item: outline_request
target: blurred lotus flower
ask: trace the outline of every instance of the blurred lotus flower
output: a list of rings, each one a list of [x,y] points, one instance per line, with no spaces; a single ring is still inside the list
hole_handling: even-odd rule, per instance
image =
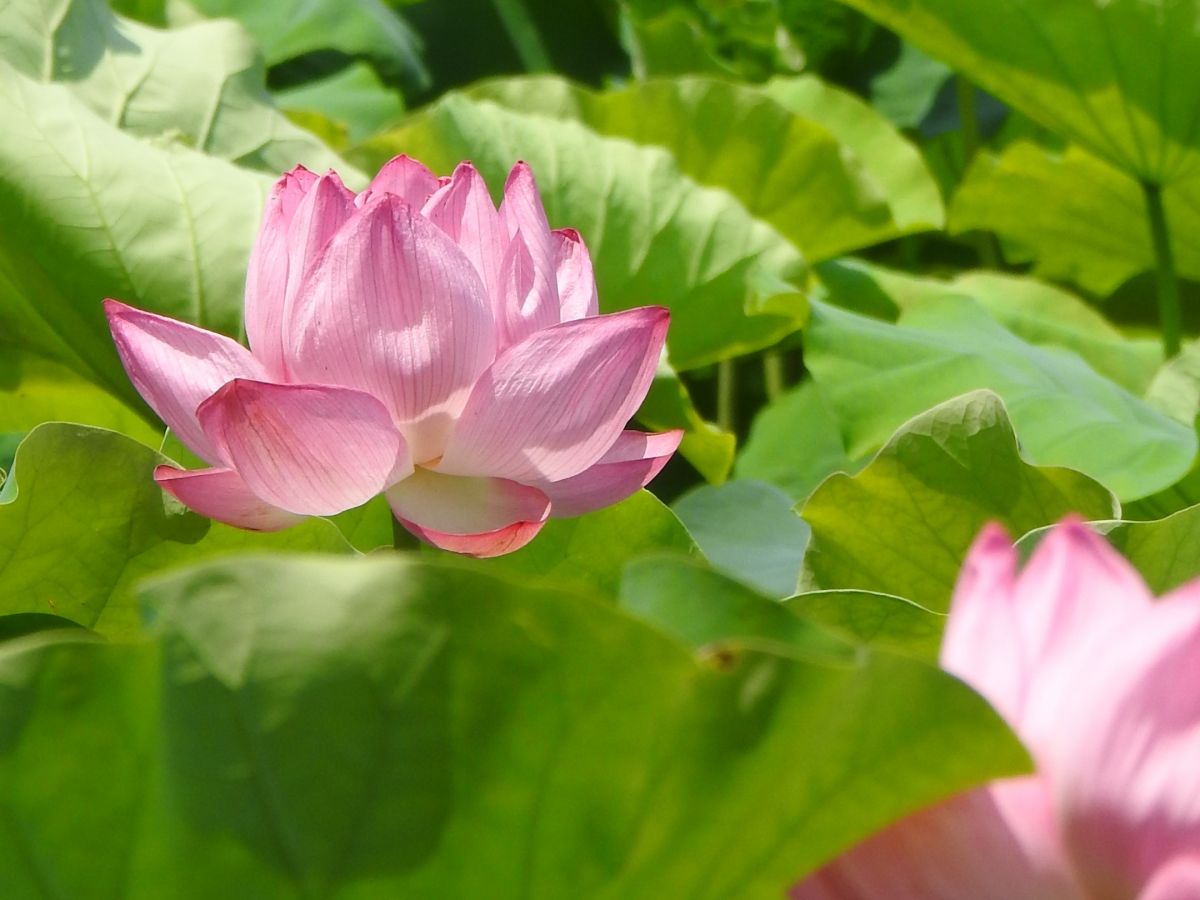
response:
[[[363,193],[355,195],[332,172],[319,177],[299,166],[276,182],[250,262],[244,303],[248,349],[226,337],[109,300],[105,305],[117,349],[134,385],[177,436],[212,467],[192,472],[162,465],[154,475],[163,488],[200,514],[247,529],[272,530],[358,506],[383,491],[399,521],[416,536],[443,548],[483,557],[513,551],[531,540],[549,516],[572,516],[616,502],[648,483],[677,448],[680,433],[646,434],[623,429],[649,389],[665,338],[669,314],[658,306],[599,316],[590,256],[577,231],[550,230],[532,174],[523,162],[513,167],[498,211],[477,171],[467,162],[440,180],[421,164],[402,156],[386,164]]]
[[[794,900],[1193,900],[1200,898],[1200,580],[1156,602],[1136,573],[1108,544],[1078,522],[1067,522],[1049,533],[1018,577],[1015,551],[999,528],[986,529],[972,549],[956,591],[942,652],[942,665],[985,695],[1025,742],[1034,758],[1037,775],[1000,781],[907,818],[855,848],[792,890]]]

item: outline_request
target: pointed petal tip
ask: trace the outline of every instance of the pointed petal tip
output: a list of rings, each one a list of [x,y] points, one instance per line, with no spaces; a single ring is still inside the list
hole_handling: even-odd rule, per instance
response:
[[[235,471],[227,469],[184,470],[164,464],[156,467],[153,474],[155,482],[165,491],[193,512],[228,525],[250,531],[269,532],[286,529],[302,522],[307,517],[285,511],[262,500],[252,493]]]

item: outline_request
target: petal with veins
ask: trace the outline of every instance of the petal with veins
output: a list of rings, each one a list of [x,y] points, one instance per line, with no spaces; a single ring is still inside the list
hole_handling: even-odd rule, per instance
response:
[[[228,382],[236,378],[265,379],[268,373],[246,348],[229,338],[179,321],[139,310],[113,300],[106,300],[104,306],[117,351],[132,382],[142,396],[185,445],[205,461],[215,464],[220,462],[220,456],[203,432],[196,413],[200,404]]]
[[[258,531],[275,531],[290,527],[303,521],[305,517],[273,506],[257,497],[234,470],[216,468],[188,471],[161,464],[155,469],[154,478],[160,486],[190,509],[208,518],[239,528]]]
[[[493,320],[481,280],[469,260],[447,235],[403,201],[387,193],[371,201],[336,235],[296,297],[289,329],[289,366],[296,380],[345,386],[369,393],[383,402],[406,437],[416,462],[440,456],[453,418],[458,414],[472,385],[492,360],[494,349]]]
[[[559,481],[579,473],[596,463],[615,442],[648,391],[666,335],[669,315],[662,307],[648,307],[560,324],[540,331],[502,353],[473,388],[437,469],[450,474],[495,476],[524,481]]]
[[[208,438],[255,495],[275,506],[301,515],[331,515],[362,504],[411,471],[411,464],[404,440],[394,426],[384,405],[370,395],[348,389],[318,385],[278,385],[235,379],[202,404],[197,414]]]
[[[552,518],[564,518],[576,516],[617,503],[644,487],[659,473],[678,447],[683,435],[681,430],[658,434],[624,431],[597,463],[575,476],[556,482],[539,482],[535,485],[549,496],[552,504]]]
[[[438,187],[438,179],[425,165],[401,153],[383,165],[366,189],[360,193],[356,199],[356,205],[361,206],[373,197],[386,193],[393,194],[408,203],[419,208]]]
[[[247,339],[268,371],[277,376],[283,372],[282,327],[289,262],[289,228],[296,209],[317,178],[314,173],[299,165],[277,180],[268,198],[263,218],[249,261],[245,292],[245,324]]]

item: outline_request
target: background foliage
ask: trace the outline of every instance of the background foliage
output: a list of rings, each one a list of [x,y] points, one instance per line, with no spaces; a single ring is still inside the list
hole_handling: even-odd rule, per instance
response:
[[[982,523],[997,520],[1024,543],[1070,512],[1095,522],[1160,592],[1199,574],[1200,250],[1200,89],[1189,68],[1200,46],[1200,5],[1193,0],[844,0],[366,0],[298,3],[238,0],[10,0],[0,8],[0,467],[9,473],[0,490],[0,896],[7,898],[768,897],[886,822],[964,788],[1026,769],[1026,754],[984,701],[935,667],[940,632],[962,558]],[[390,514],[382,502],[270,536],[232,530],[178,507],[149,478],[157,462],[187,458],[129,386],[106,331],[99,301],[110,296],[239,337],[245,264],[272,177],[296,163],[339,170],[351,186],[400,151],[444,172],[469,157],[497,190],[514,159],[533,164],[552,225],[578,227],[592,249],[604,312],[657,302],[673,311],[668,351],[638,422],[687,432],[679,455],[649,491],[588,517],[552,522],[531,546],[499,560],[471,561],[428,550],[393,553]]]

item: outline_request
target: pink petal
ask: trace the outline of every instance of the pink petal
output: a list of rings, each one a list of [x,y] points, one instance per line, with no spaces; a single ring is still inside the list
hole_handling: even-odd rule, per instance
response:
[[[1029,675],[1021,633],[1016,620],[1014,589],[1016,581],[1017,553],[1008,536],[999,525],[988,524],[976,539],[969,552],[958,580],[945,629],[941,653],[941,664],[944,669],[962,679],[978,691],[1011,723],[1020,721]]]
[[[560,299],[561,321],[568,321],[598,315],[598,296],[590,254],[578,231],[574,229],[561,229],[552,232],[554,251],[557,291]]]
[[[185,445],[200,457],[211,463],[218,463],[221,457],[205,435],[195,414],[199,405],[226,383],[235,378],[261,379],[267,377],[265,369],[246,348],[229,338],[176,320],[142,311],[111,299],[104,302],[105,311],[118,353],[131,380],[140,394]]]
[[[521,548],[536,535],[549,514],[550,504],[545,494],[535,488],[504,479],[447,476],[418,467],[413,475],[389,488],[387,496],[394,513],[404,527],[421,539],[441,548],[480,557],[496,556]]]
[[[501,265],[509,238],[502,227],[499,215],[483,179],[470,162],[464,162],[457,167],[448,182],[429,198],[422,209],[422,214],[439,227],[459,245],[478,272],[495,310],[499,308]]]
[[[1195,582],[1144,610],[1135,622],[1125,621],[1103,646],[1094,645],[1089,664],[1080,668],[1068,701],[1062,705],[1054,751],[1067,842],[1086,881],[1101,897],[1114,888],[1132,897],[1174,858],[1197,853],[1200,842],[1200,582]]]
[[[501,220],[510,240],[520,237],[528,250],[531,269],[529,286],[516,303],[508,302],[503,318],[507,326],[503,337],[503,346],[519,342],[533,332],[562,320],[557,288],[557,241],[551,233],[535,180],[527,164],[518,161],[511,171],[505,186],[504,197],[499,210]]]
[[[258,235],[250,256],[245,292],[245,324],[247,339],[269,372],[283,373],[283,353],[281,343],[281,330],[284,312],[284,298],[288,275],[288,231],[297,207],[318,177],[299,164],[277,180],[268,199]]]
[[[1200,897],[1200,852],[1195,855],[1176,859],[1164,867],[1156,874],[1151,882],[1138,896],[1138,900],[1195,900]]]
[[[306,277],[313,270],[323,251],[337,231],[348,221],[355,210],[353,193],[345,187],[336,173],[330,172],[318,179],[298,205],[289,227],[288,236],[288,274],[284,297],[280,339],[283,347],[287,347],[292,304]],[[285,374],[288,361],[285,356],[284,362]]]
[[[499,281],[499,305],[496,312],[498,331],[498,352],[519,342],[532,333],[558,323],[560,319],[559,305],[549,272],[538,267],[522,235],[519,231],[511,239],[501,265]]]
[[[451,474],[496,476],[521,481],[559,481],[579,473],[593,464],[612,446],[648,391],[665,338],[670,315],[662,307],[648,307],[561,324],[538,332],[504,352],[479,379],[462,412],[437,470]]]
[[[411,471],[406,444],[392,423],[385,407],[372,396],[348,389],[316,385],[277,385],[239,379],[229,383],[200,406],[197,414],[208,437],[255,495],[275,506],[302,515],[331,515],[362,504]]]
[[[656,476],[677,449],[683,435],[681,429],[656,435],[625,430],[597,463],[575,476],[556,482],[540,482],[536,484],[551,500],[553,518],[564,518],[576,516],[617,503],[646,485]]]
[[[905,819],[859,845],[792,889],[791,900],[1060,900],[1085,900],[1075,885],[1057,842],[1055,817],[1046,786],[1034,777],[1001,782],[993,787],[963,794]]]
[[[404,433],[417,463],[440,455],[453,420],[465,401],[469,390],[494,357],[492,313],[476,270],[454,242],[412,207],[389,193],[370,201],[334,238],[296,298],[288,333],[292,350],[288,363],[296,380],[347,386],[380,398]]]
[[[164,464],[155,468],[154,479],[160,486],[190,509],[208,518],[243,529],[258,531],[275,531],[290,527],[303,521],[305,517],[284,510],[267,503],[254,495],[234,470],[213,468],[191,471],[184,471]]]
[[[360,207],[373,197],[386,193],[393,194],[411,205],[419,208],[438,187],[438,179],[427,167],[405,155],[401,154],[391,159],[383,165],[368,187],[358,195],[356,202]]]
[[[1078,672],[1090,667],[1098,655],[1106,653],[1112,642],[1117,641],[1126,623],[1141,617],[1152,604],[1152,596],[1136,571],[1102,538],[1076,518],[1058,525],[1043,539],[1019,577],[1014,589],[1016,618],[1021,632],[1030,690],[1020,719],[1009,722],[1036,755],[1056,743],[1064,711],[1074,707]]]

